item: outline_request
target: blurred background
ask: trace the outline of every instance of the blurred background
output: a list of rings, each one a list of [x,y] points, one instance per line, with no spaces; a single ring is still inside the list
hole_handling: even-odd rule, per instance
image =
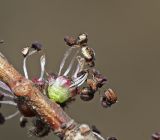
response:
[[[78,1],[72,0],[68,1],[56,0],[8,0],[0,0],[0,40],[2,39],[6,42],[0,46],[1,51],[14,66],[18,70],[22,73],[22,59],[21,52],[22,48],[30,44],[34,41],[39,41],[44,45],[47,58],[47,70],[51,72],[58,72],[59,65],[64,53],[67,48],[64,43],[63,39],[65,35],[77,35],[84,32],[88,33],[89,37],[89,46],[95,49],[96,53],[96,66],[103,75],[106,75],[109,81],[105,88],[101,92],[110,87],[118,92],[119,102],[108,109],[102,108],[99,102],[99,94],[90,102],[84,102],[77,98],[77,101],[70,105],[66,112],[79,123],[95,124],[105,137],[110,136],[115,136],[120,140],[132,140],[139,139],[144,140],[149,139],[152,133],[160,130],[159,120],[160,116],[159,106],[160,92],[159,80],[160,78],[160,66],[159,62],[160,58],[160,1],[158,0],[110,0],[104,0],[100,1],[92,0],[85,1],[85,0]],[[38,138],[28,136],[26,129],[19,128],[19,116],[13,119],[8,121],[0,127],[0,139],[3,140],[15,139],[20,140],[38,140]],[[30,77],[38,76],[40,71],[39,60],[39,56],[33,56],[28,64]],[[9,114],[15,110],[12,108],[8,107],[0,110],[6,114]],[[43,140],[58,140],[52,133],[48,137],[40,138]]]

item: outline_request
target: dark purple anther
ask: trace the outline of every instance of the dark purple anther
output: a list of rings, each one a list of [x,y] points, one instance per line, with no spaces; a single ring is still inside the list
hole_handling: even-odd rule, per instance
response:
[[[32,46],[31,47],[38,51],[42,50],[42,44],[40,44],[40,43],[36,41],[37,42],[32,43]]]
[[[71,46],[76,45],[77,41],[75,37],[71,36],[67,36],[63,38],[65,39],[64,40],[68,46]]]

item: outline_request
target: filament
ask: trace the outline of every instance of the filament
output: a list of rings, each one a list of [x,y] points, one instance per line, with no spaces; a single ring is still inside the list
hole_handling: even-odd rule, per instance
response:
[[[16,106],[18,105],[14,102],[12,101],[0,101],[0,104],[4,104]]]
[[[73,48],[72,46],[71,48],[70,48],[66,51],[62,60],[60,66],[58,74],[59,77],[61,74],[61,72],[64,66],[66,60],[71,52]]]
[[[45,66],[46,62],[45,55],[42,55],[40,59],[41,71],[41,72],[39,80],[41,81],[43,78],[45,70]]]
[[[24,56],[23,64],[23,68],[24,74],[26,79],[28,79],[28,74],[26,64],[27,58],[37,52],[37,50],[33,50],[35,51],[31,51],[25,58]]]
[[[8,120],[18,115],[19,113],[19,111],[16,111],[16,112],[6,117],[5,116],[5,120]]]
[[[66,76],[67,76],[71,69],[74,63],[76,57],[79,52],[79,50],[77,50],[70,63],[67,69],[63,75]]]

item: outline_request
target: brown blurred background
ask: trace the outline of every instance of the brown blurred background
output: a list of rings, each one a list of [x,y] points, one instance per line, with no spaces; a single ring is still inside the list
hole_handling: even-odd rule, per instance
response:
[[[119,102],[108,109],[103,109],[99,103],[99,95],[97,94],[96,98],[90,102],[84,102],[79,99],[65,111],[77,121],[96,125],[100,130],[104,136],[115,136],[120,140],[143,140],[150,139],[151,134],[156,131],[160,130],[160,113],[159,109],[160,103],[160,88],[159,84],[160,80],[160,66],[159,62],[160,58],[160,0],[105,0],[101,1],[91,0],[86,1],[84,0],[79,1],[71,0],[69,1],[55,0],[0,0],[0,39],[3,39],[6,43],[0,47],[1,50],[12,64],[22,73],[22,57],[20,53],[21,49],[34,41],[40,41],[45,47],[45,51],[47,55],[47,70],[57,72],[61,60],[66,49],[63,39],[65,35],[74,35],[84,32],[89,33],[89,45],[96,50],[96,62],[97,67],[102,73],[108,77],[109,81],[106,88],[111,87],[117,91],[119,98]],[[10,120],[0,127],[0,140],[7,140],[11,139],[22,140],[34,140],[39,138],[32,137],[28,137],[26,129],[20,129],[18,122],[18,117]],[[29,66],[30,76],[39,76],[39,56],[34,56],[30,61]],[[58,140],[51,133],[48,137],[42,138],[45,140]],[[1,110],[8,114],[14,111],[8,107],[8,110]]]

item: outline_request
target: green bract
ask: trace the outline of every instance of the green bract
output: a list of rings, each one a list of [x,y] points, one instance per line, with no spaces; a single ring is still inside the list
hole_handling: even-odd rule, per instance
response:
[[[65,88],[66,87],[59,86],[52,84],[54,85],[49,86],[48,89],[48,97],[52,100],[58,103],[62,103],[66,102],[69,98],[70,97],[70,93],[69,89]]]

